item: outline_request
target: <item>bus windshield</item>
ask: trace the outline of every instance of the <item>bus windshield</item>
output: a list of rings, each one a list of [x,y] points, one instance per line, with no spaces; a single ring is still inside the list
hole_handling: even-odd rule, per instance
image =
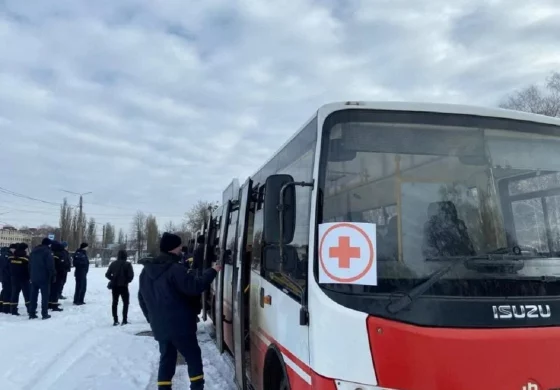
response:
[[[326,284],[323,288],[346,293],[375,294],[407,292],[456,259],[485,258],[484,267],[457,266],[435,283],[426,294],[448,296],[487,296],[491,297],[560,295],[560,148],[560,126],[493,118],[445,114],[355,110],[332,114],[325,122],[321,174],[321,222],[356,222],[375,223],[377,232],[377,286]],[[515,267],[500,266],[499,256],[513,258],[517,255],[521,264]]]

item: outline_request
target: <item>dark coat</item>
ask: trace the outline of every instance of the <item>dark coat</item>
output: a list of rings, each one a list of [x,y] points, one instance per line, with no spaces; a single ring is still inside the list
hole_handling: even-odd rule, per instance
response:
[[[20,280],[29,281],[30,277],[29,258],[25,250],[16,250],[12,256],[10,256],[10,269],[11,277]]]
[[[36,284],[49,283],[53,280],[55,273],[55,264],[52,252],[48,246],[41,245],[34,248],[30,256],[29,263],[30,281]]]
[[[72,261],[69,253],[67,250],[63,249],[61,255],[61,260],[64,268],[66,272],[70,272],[72,265]]]
[[[54,251],[53,253],[55,270],[55,274],[57,278],[58,279],[62,279],[62,275],[67,272],[66,267],[64,263],[64,252],[63,250],[61,251]]]
[[[9,257],[11,254],[9,248],[2,248],[1,252],[0,253],[0,283],[2,283],[4,279],[9,280],[10,276],[9,269],[9,264],[10,262]]]
[[[107,279],[111,280],[114,287],[125,287],[133,281],[134,275],[132,264],[126,260],[116,260],[110,264],[107,271],[105,275]]]
[[[146,261],[140,276],[140,284],[138,297],[143,313],[150,324],[156,340],[163,341],[192,332],[196,332],[197,309],[193,308],[190,300],[194,296],[200,295],[209,288],[217,273],[213,268],[208,269],[199,277],[189,272],[180,262],[180,257],[169,253],[164,253],[157,257]]]
[[[200,273],[203,267],[204,255],[204,246],[203,244],[199,244],[195,250],[193,256],[193,260],[192,269],[195,270],[199,271],[199,273]]]
[[[82,249],[78,249],[74,254],[73,261],[73,265],[75,269],[75,277],[85,277],[89,270],[89,259],[86,251]]]

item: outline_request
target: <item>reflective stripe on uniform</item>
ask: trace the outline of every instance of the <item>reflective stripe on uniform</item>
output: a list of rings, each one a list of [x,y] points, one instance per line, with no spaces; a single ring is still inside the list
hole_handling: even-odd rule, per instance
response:
[[[172,384],[172,382],[170,381],[161,381],[157,382],[157,385],[160,386],[171,386]]]
[[[204,377],[204,375],[198,375],[200,376],[191,377],[189,378],[191,382],[196,381],[202,380]]]

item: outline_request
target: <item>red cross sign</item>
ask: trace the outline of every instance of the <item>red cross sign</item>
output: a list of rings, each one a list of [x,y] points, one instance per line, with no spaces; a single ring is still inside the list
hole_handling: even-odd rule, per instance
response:
[[[327,223],[319,225],[319,283],[327,283],[373,285],[377,285],[376,246],[376,239],[375,224],[343,222],[339,223]]]

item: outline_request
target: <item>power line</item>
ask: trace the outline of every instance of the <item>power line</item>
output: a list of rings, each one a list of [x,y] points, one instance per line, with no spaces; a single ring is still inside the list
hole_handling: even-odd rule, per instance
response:
[[[0,192],[1,192],[17,197],[35,201],[47,204],[53,205],[60,206],[60,203],[58,203],[47,201],[40,199],[32,197],[22,194],[6,189],[7,188],[0,187]]]

